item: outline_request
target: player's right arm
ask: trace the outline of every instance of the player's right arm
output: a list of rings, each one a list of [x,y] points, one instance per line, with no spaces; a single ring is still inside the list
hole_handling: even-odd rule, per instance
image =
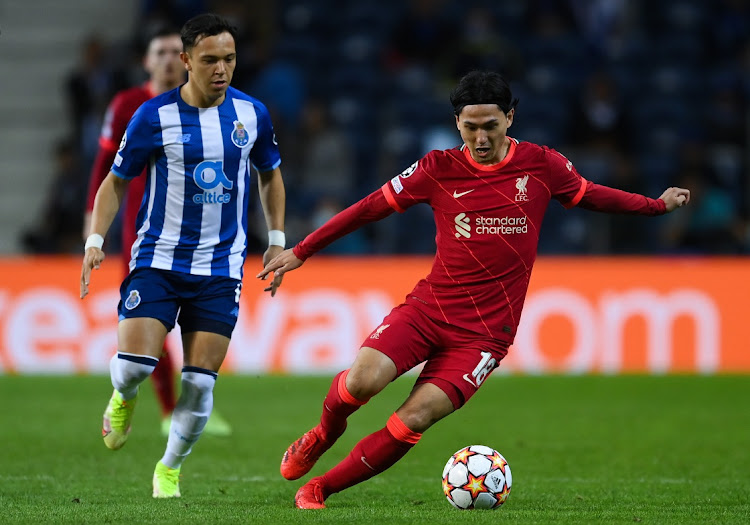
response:
[[[97,155],[92,166],[89,180],[83,231],[84,241],[87,237],[91,226],[91,217],[93,210],[95,196],[101,184],[107,176],[115,158],[118,148],[118,142],[124,134],[129,120],[133,112],[127,105],[125,94],[121,93],[113,98],[107,109],[99,138]]]
[[[155,127],[152,121],[153,110],[145,104],[138,109],[129,123],[126,131],[123,135],[111,169],[97,191],[94,201],[91,223],[82,266],[80,285],[80,297],[84,298],[87,294],[92,269],[98,268],[104,258],[104,253],[101,249],[104,237],[109,229],[122,203],[129,181],[141,174],[155,145]]]
[[[90,228],[87,237],[88,239],[93,235],[99,235],[103,240],[120,207],[130,181],[110,172],[101,184],[95,196]],[[86,248],[83,260],[80,285],[80,297],[84,298],[87,294],[92,269],[98,269],[105,256],[101,247],[91,246]]]
[[[305,260],[331,243],[364,225],[381,219],[391,214],[394,210],[386,199],[382,189],[378,189],[358,202],[335,215],[319,228],[311,233],[293,248],[285,250],[270,261],[256,277],[262,279],[272,272],[278,277],[301,266]]]
[[[432,180],[428,173],[428,167],[433,166],[434,158],[430,153],[421,160],[416,162],[375,191],[363,199],[337,214],[291,249],[287,249],[270,261],[256,277],[263,279],[272,271],[276,277],[301,266],[305,260],[338,239],[366,224],[380,220],[390,215],[395,211],[402,212],[414,204],[428,201],[431,192]]]

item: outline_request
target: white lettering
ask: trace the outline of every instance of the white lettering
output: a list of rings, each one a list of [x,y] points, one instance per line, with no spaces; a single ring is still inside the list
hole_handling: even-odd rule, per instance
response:
[[[232,336],[232,341],[227,356],[227,365],[235,370],[246,372],[269,371],[278,372],[278,363],[273,359],[284,350],[281,347],[291,305],[287,294],[280,294],[272,298],[267,294],[252,295],[246,292],[241,298],[241,303],[237,323]],[[256,300],[251,304],[251,298]]]
[[[529,296],[526,302],[514,346],[518,363],[522,371],[530,373],[540,373],[553,371],[573,373],[582,373],[593,369],[597,338],[597,315],[589,301],[574,291],[563,288],[549,288]],[[564,365],[558,367],[548,362],[539,343],[540,328],[545,319],[551,315],[561,315],[570,321],[574,328],[574,341]]]
[[[357,329],[356,314],[346,293],[335,290],[321,289],[300,294],[296,297],[292,311],[295,318],[305,322],[304,329],[295,330],[289,334],[284,355],[283,368],[290,372],[306,374],[314,372],[340,370],[350,365],[356,355],[360,342],[360,333]]]
[[[621,293],[605,293],[601,301],[601,322],[606,336],[602,342],[602,371],[613,373],[621,371],[625,336],[625,326],[628,319],[634,316],[643,316],[649,328],[646,342],[648,371],[655,373],[665,373],[671,370],[671,353],[674,349],[672,324],[679,315],[690,316],[694,321],[696,340],[695,346],[697,370],[702,373],[712,373],[718,370],[720,350],[720,325],[718,312],[711,298],[697,290],[679,289],[664,296],[647,289],[637,289]]]
[[[46,288],[39,287],[17,297],[6,322],[5,342],[8,356],[15,370],[20,373],[72,373],[77,372],[76,359],[85,324],[79,301],[75,301],[74,296],[60,289]]]

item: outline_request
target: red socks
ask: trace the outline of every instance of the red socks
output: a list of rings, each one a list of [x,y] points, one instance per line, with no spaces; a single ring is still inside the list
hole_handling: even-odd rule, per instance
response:
[[[160,404],[162,417],[166,417],[170,415],[176,406],[175,389],[175,384],[173,364],[170,352],[168,351],[165,343],[161,357],[151,376],[156,394]]]
[[[422,435],[407,428],[395,412],[388,420],[386,427],[366,437],[359,442],[345,459],[325,474],[322,479],[322,486],[325,496],[338,492],[368,479],[384,471],[401,459],[417,442]]]
[[[347,424],[347,418],[368,401],[359,401],[350,394],[345,385],[346,380],[349,370],[344,370],[335,376],[328,393],[324,401],[321,418],[320,427],[324,433],[321,437],[325,440],[331,442],[335,441],[342,435],[346,428]]]

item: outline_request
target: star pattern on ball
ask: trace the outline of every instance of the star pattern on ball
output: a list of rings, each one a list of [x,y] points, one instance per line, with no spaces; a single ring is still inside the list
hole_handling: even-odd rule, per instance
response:
[[[443,492],[447,495],[448,495],[453,488],[448,481],[447,476],[443,478],[442,483]]]
[[[492,461],[493,467],[498,468],[504,471],[506,464],[507,466],[507,461],[495,450],[492,455],[487,457]]]
[[[474,453],[470,451],[468,447],[461,450],[454,455],[455,463],[460,463],[467,464],[468,460],[470,456],[474,455]]]
[[[485,477],[484,475],[476,477],[469,473],[469,479],[467,483],[460,488],[467,490],[472,493],[472,498],[476,498],[478,495],[486,490],[484,484]]]

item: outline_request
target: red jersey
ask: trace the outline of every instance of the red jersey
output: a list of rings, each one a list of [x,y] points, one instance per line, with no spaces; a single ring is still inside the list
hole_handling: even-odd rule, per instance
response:
[[[99,140],[99,149],[93,165],[88,187],[87,206],[87,211],[92,212],[97,190],[110,171],[122,137],[132,116],[141,104],[155,96],[148,83],[124,90],[118,93],[110,103],[107,109]],[[127,263],[131,247],[136,238],[135,224],[136,218],[145,189],[146,177],[141,176],[133,178],[128,187],[128,191],[125,197],[122,219],[122,248],[123,258]]]
[[[434,211],[437,249],[431,273],[418,283],[405,300],[432,318],[510,343],[515,336],[536,255],[540,229],[549,201],[554,198],[568,208],[579,205],[593,210],[654,215],[665,212],[665,202],[591,183],[580,176],[570,161],[553,149],[508,138],[509,151],[500,163],[489,166],[475,162],[466,147],[442,151],[432,151],[370,196],[337,215],[294,248],[295,255],[303,260],[337,238],[367,222],[380,219],[394,210],[400,212],[417,203],[428,203]]]

